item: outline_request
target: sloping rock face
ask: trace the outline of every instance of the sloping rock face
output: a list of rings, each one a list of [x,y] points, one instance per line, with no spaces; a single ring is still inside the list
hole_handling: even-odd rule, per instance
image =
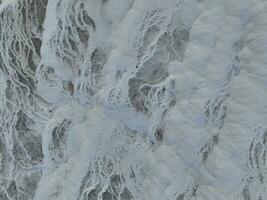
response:
[[[266,0],[6,0],[2,0],[0,6],[0,200],[263,200],[267,199],[267,5]]]

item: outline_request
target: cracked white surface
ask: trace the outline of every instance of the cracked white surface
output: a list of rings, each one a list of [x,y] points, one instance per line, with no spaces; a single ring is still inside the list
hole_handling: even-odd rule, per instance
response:
[[[0,200],[169,200],[267,200],[267,55],[267,1],[260,0],[13,0],[3,0],[0,7]]]

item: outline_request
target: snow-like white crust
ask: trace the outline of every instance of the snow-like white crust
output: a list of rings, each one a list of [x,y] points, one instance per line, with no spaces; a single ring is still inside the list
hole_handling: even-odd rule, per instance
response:
[[[0,200],[263,200],[267,199],[267,6],[266,0],[4,0],[0,5]]]

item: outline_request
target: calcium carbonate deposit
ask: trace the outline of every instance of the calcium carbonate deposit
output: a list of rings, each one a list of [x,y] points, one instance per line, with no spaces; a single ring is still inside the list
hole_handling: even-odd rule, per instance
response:
[[[0,7],[0,200],[267,200],[267,0],[2,0]]]

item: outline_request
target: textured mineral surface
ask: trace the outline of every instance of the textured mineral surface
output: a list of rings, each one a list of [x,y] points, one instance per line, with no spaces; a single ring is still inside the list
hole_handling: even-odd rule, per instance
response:
[[[267,0],[261,0],[0,0],[0,200],[267,200]]]

